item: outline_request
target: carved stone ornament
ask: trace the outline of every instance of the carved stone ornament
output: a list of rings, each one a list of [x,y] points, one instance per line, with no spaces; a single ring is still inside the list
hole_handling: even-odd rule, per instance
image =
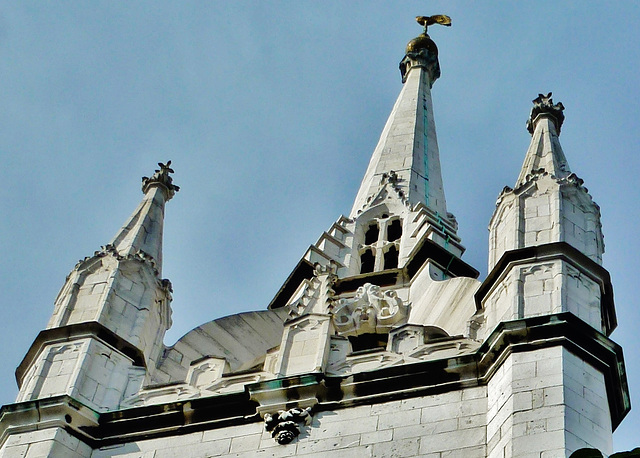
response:
[[[161,184],[167,191],[167,200],[171,199],[180,188],[173,184],[173,180],[169,173],[174,173],[174,170],[170,166],[172,161],[168,161],[166,164],[158,163],[160,169],[156,169],[154,174],[150,177],[142,177],[142,190],[145,194],[148,188],[153,184]]]
[[[370,333],[388,333],[393,326],[400,324],[407,319],[410,305],[404,303],[394,291],[382,291],[379,286],[367,283],[358,289],[354,298],[348,299],[340,299],[334,308],[333,323],[338,333],[344,336],[353,336]]]
[[[305,426],[310,426],[312,418],[310,406],[305,409],[299,408],[293,408],[286,411],[282,410],[272,415],[268,413],[264,415],[265,429],[270,432],[272,436],[278,443],[282,445],[290,443],[296,437],[301,433],[299,423],[304,423]]]
[[[327,265],[323,265],[317,262],[314,267],[314,275],[311,279],[307,281],[302,297],[298,300],[289,306],[289,319],[295,319],[307,313],[326,313],[332,309],[334,292],[333,287],[338,277],[336,276],[337,266],[333,260]]]
[[[388,196],[387,189],[392,189],[396,194],[402,203],[410,209],[411,205],[405,193],[401,188],[400,184],[403,180],[395,171],[391,170],[387,173],[383,173],[381,177],[378,189],[374,194],[369,195],[362,207],[357,212],[359,216],[365,209],[370,208],[384,201]]]
[[[157,263],[153,257],[142,250],[138,250],[136,253],[123,255],[119,253],[113,244],[107,244],[97,251],[95,251],[93,256],[88,256],[78,261],[73,269],[78,270],[82,264],[95,258],[102,258],[107,256],[111,256],[118,261],[130,260],[146,264],[152,268],[153,272],[157,275],[159,274]],[[173,292],[171,284],[168,279],[161,279],[162,287],[166,289],[170,292]]]
[[[539,94],[537,98],[533,100],[534,107],[532,108],[530,116],[527,122],[527,130],[533,135],[535,127],[535,120],[539,115],[546,114],[551,116],[554,121],[558,135],[560,134],[561,127],[565,118],[563,113],[564,107],[562,103],[560,102],[554,105],[551,91],[547,95]]]

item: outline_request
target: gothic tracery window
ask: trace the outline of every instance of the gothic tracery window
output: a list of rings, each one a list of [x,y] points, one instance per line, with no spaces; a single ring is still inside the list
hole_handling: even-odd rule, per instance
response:
[[[370,273],[378,270],[393,269],[398,268],[399,260],[399,244],[402,234],[402,219],[395,217],[389,220],[389,215],[385,213],[378,218],[370,220],[365,226],[363,240],[360,255],[360,273]]]

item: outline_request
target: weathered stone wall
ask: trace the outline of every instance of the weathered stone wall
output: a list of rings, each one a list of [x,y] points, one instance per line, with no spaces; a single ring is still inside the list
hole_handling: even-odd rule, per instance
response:
[[[225,456],[244,457],[315,456],[326,456],[329,452],[341,457],[394,456],[410,457],[415,456],[438,458],[446,456],[485,457],[487,394],[486,387],[476,387],[442,394],[316,413],[310,426],[303,426],[301,435],[289,445],[279,445],[264,428],[263,423],[255,423],[107,447],[94,451],[92,457],[99,458],[115,457],[124,458],[142,457],[149,458]]]
[[[51,428],[42,430],[24,433],[19,433],[11,435],[0,450],[0,456],[4,458],[32,458],[53,457],[76,458],[88,458],[92,456],[92,449],[86,444],[71,435],[61,428]]]
[[[47,346],[40,354],[25,377],[27,381],[18,395],[17,402],[46,398],[64,394],[68,394],[84,404],[99,412],[119,408],[122,394],[127,386],[129,370],[132,363],[130,359],[101,342],[89,337],[68,342]]]
[[[526,262],[512,267],[504,273],[484,300],[483,304],[486,321],[484,338],[491,333],[500,322],[563,312],[571,312],[599,331],[605,332],[602,319],[600,285],[572,265],[562,260],[550,260],[546,262]]]
[[[489,458],[513,456],[522,457],[553,457],[568,456],[576,450],[585,447],[592,447],[611,454],[612,446],[611,423],[604,379],[601,373],[562,347],[558,346],[529,352],[511,354],[494,374],[488,384],[488,415],[487,434]]]

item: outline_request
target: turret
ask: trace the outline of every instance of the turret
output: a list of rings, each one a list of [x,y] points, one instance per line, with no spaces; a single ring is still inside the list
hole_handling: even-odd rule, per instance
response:
[[[606,338],[616,326],[612,289],[609,274],[601,265],[604,248],[599,209],[578,177],[571,171],[559,142],[559,136],[564,118],[562,103],[553,104],[551,93],[537,97],[526,127],[533,137],[514,188],[505,187],[499,197],[489,225],[489,274],[476,294],[479,322],[485,321],[477,337],[490,342],[510,329],[538,339],[539,346],[521,346],[506,358],[489,382],[487,438],[489,444],[488,457],[519,455],[523,450],[532,451],[530,439],[534,433],[547,450],[557,448],[559,456],[582,447],[593,447],[609,454],[612,449],[612,431],[629,408],[624,378],[611,378],[612,367],[601,364],[602,355],[581,350],[590,347],[573,343],[582,338],[595,348],[594,342],[606,342],[612,350],[601,354],[613,355],[615,346]],[[550,336],[535,334],[540,323],[573,322],[562,335]]]
[[[582,180],[572,173],[559,141],[560,132],[564,118],[562,103],[553,104],[550,93],[546,96],[541,94],[533,101],[534,106],[526,126],[532,137],[520,174],[513,189],[506,187],[498,198],[497,207],[489,225],[490,235],[489,269],[493,268],[505,251],[555,242],[566,242],[600,265],[604,248],[599,208],[583,186]]]
[[[562,103],[554,104],[550,94],[537,97],[526,127],[533,137],[514,188],[505,187],[499,197],[489,225],[489,276],[504,276],[482,300],[488,332],[501,321],[568,311],[581,318],[599,331],[609,335],[616,326],[616,321],[608,275],[601,266],[604,247],[599,208],[583,185],[583,181],[572,173],[559,142],[559,134],[564,118]]]
[[[170,162],[161,165],[151,178],[144,177],[142,189],[144,196],[141,203],[110,243],[78,263],[71,272],[56,299],[53,314],[45,330],[40,333],[16,372],[19,388],[18,402],[45,398],[65,394],[98,411],[112,410],[118,407],[127,390],[134,392],[154,368],[163,348],[163,336],[171,324],[171,286],[169,281],[161,278],[163,221],[165,204],[179,189],[172,182]]]

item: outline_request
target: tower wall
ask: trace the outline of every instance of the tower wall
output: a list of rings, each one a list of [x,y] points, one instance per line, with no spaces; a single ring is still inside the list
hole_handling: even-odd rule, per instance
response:
[[[24,378],[28,380],[19,392],[17,402],[40,399],[67,394],[97,411],[104,411],[117,408],[128,383],[129,371],[133,364],[132,360],[110,346],[91,337],[84,337],[60,344],[46,345]]]
[[[600,283],[585,273],[580,267],[558,258],[541,261],[531,260],[512,264],[501,275],[482,302],[485,320],[485,330],[488,334],[501,322],[564,312],[571,312],[602,333],[609,332],[604,326],[601,307],[602,299]]]
[[[505,190],[498,199],[497,207],[489,226],[489,270],[494,267],[505,252],[525,247],[555,242],[566,242],[586,255],[595,262],[601,265],[604,245],[601,227],[599,207],[594,203],[577,177],[559,180],[546,173],[542,172],[516,190]]]
[[[354,406],[347,409],[329,410],[314,414],[311,424],[305,427],[297,440],[291,444],[279,445],[264,428],[264,424],[260,422],[244,425],[215,429],[189,434],[135,442],[96,450],[92,456],[98,458],[131,456],[133,452],[144,457],[152,455],[156,457],[183,455],[187,449],[190,456],[199,457],[212,455],[251,458],[258,456],[302,456],[319,457],[330,455],[345,457],[390,456],[415,457],[438,457],[443,453],[470,458],[485,458],[487,387],[475,387],[444,393],[371,405]]]
[[[487,431],[488,457],[568,456],[576,450],[586,447],[595,448],[608,454],[612,451],[611,421],[604,377],[602,373],[561,346],[511,354],[500,366],[488,383],[488,408]]]
[[[35,458],[46,457],[87,458],[92,456],[93,450],[90,446],[76,438],[68,432],[61,428],[49,428],[41,430],[25,433],[18,433],[11,435],[0,449],[0,456],[5,457]]]

